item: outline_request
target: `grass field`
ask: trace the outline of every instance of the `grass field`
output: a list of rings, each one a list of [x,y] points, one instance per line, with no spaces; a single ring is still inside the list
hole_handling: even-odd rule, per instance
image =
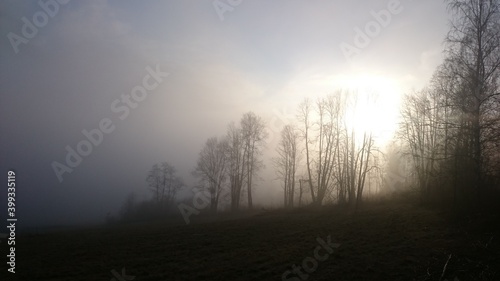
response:
[[[20,235],[17,240],[16,267],[15,279],[10,273],[7,280],[112,280],[251,280],[453,280],[500,280],[500,257],[499,216],[466,217],[459,220],[451,220],[448,214],[404,204],[383,203],[366,206],[356,214],[332,207],[286,211],[282,210],[253,213],[242,218],[200,222],[203,218],[195,218],[191,224],[156,222],[113,226],[33,235]],[[317,237],[327,241],[327,236],[341,245],[330,253],[318,242]],[[321,260],[315,259],[315,250],[319,245]],[[300,273],[293,273],[293,265],[301,266]],[[440,278],[446,263],[444,278]],[[282,275],[289,270],[288,276]]]

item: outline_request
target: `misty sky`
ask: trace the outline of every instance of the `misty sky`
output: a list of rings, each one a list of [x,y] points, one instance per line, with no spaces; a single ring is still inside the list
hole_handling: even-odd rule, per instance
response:
[[[189,176],[195,166],[199,151],[208,137],[224,135],[229,121],[238,122],[242,114],[251,110],[263,117],[270,125],[270,140],[265,159],[272,157],[280,126],[289,118],[293,118],[298,103],[306,96],[313,98],[335,92],[339,88],[352,86],[371,87],[363,83],[384,84],[377,89],[392,89],[380,94],[382,99],[394,101],[386,111],[396,112],[400,95],[425,85],[442,59],[443,40],[448,30],[449,17],[444,1],[429,0],[417,1],[401,0],[401,13],[392,16],[391,20],[354,59],[347,60],[339,46],[343,41],[352,45],[356,26],[362,29],[374,18],[370,12],[388,8],[389,0],[341,1],[283,1],[245,0],[220,18],[211,1],[72,1],[59,7],[59,11],[30,39],[14,48],[7,35],[12,32],[22,37],[23,16],[31,22],[35,13],[42,10],[37,1],[0,1],[0,25],[2,39],[0,45],[0,154],[2,174],[7,178],[7,170],[14,169],[17,173],[18,225],[44,225],[66,224],[102,220],[108,212],[115,213],[131,190],[142,196],[148,195],[145,179],[148,171],[155,162],[167,161],[174,165],[190,187],[197,182]],[[52,161],[65,162],[66,146],[75,147],[84,137],[81,131],[96,129],[103,118],[109,118],[115,127],[71,173],[65,173],[61,184],[51,165]],[[148,67],[170,73],[125,117],[111,109],[113,102],[143,83]],[[281,204],[281,192],[274,178],[272,162],[265,160],[266,167],[255,189],[254,200],[269,204]],[[2,190],[2,206],[6,206],[6,185]]]

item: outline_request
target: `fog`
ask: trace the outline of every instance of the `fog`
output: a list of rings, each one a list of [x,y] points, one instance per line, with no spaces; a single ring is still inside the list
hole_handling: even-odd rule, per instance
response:
[[[437,65],[442,62],[442,41],[448,30],[448,17],[445,4],[440,1],[401,1],[402,11],[392,17],[390,26],[383,28],[355,58],[347,59],[340,47],[343,42],[352,42],[357,28],[374,19],[370,12],[385,9],[388,1],[246,1],[221,14],[211,1],[73,1],[59,5],[58,11],[25,42],[13,44],[8,34],[23,35],[24,18],[33,21],[33,15],[42,9],[36,1],[1,1],[0,27],[3,38],[0,44],[0,149],[2,174],[6,176],[8,169],[16,172],[16,208],[20,227],[101,223],[108,214],[117,214],[127,195],[134,191],[142,200],[151,197],[145,178],[153,164],[166,161],[174,166],[187,185],[177,196],[187,198],[198,181],[192,177],[199,153],[208,137],[225,135],[229,122],[238,122],[244,113],[253,111],[267,122],[269,136],[262,160],[266,168],[260,172],[253,191],[255,204],[266,206],[282,206],[282,191],[271,162],[281,128],[295,116],[298,104],[306,97],[314,98],[352,85],[376,77],[382,77],[392,92],[380,93],[384,100],[394,100],[396,105],[403,94],[426,85]],[[87,139],[81,132],[98,128],[107,117],[113,126],[71,172],[63,173],[61,182],[53,168],[54,161],[66,165],[67,146],[76,150],[79,142]],[[140,102],[119,111],[116,107],[127,105],[121,95],[129,95],[136,86],[144,85],[147,75],[150,89]],[[6,202],[6,189],[2,188],[2,207]],[[396,112],[400,108],[386,108]]]

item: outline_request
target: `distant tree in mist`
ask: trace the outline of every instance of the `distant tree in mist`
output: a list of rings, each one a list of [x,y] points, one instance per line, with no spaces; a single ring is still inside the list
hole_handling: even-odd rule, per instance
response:
[[[230,187],[231,210],[235,211],[239,209],[242,188],[244,183],[246,173],[245,164],[245,160],[247,157],[247,151],[244,149],[245,147],[242,136],[241,129],[237,127],[234,123],[230,123],[228,127],[227,138],[228,145],[227,146],[226,155],[228,163],[228,175]]]
[[[284,207],[293,207],[294,203],[294,199],[296,182],[296,174],[298,167],[298,163],[300,158],[298,144],[299,146],[299,135],[296,129],[291,125],[287,125],[282,129],[280,140],[276,149],[278,155],[279,156],[273,159],[274,164],[278,178],[282,181],[284,192]],[[302,190],[299,190],[300,202],[302,198]]]
[[[380,173],[381,181],[382,182],[380,191],[384,195],[389,195],[396,191],[408,191],[411,187],[413,172],[409,163],[411,163],[411,157],[405,150],[403,141],[399,140],[396,135],[396,139],[389,143],[384,151],[383,158],[383,165],[381,165]]]
[[[118,222],[125,222],[148,221],[163,219],[174,219],[178,218],[177,213],[174,213],[173,205],[167,205],[166,202],[159,202],[153,198],[146,200],[140,200],[134,192],[133,192],[128,195],[123,203],[117,218],[109,217],[108,223],[112,224]]]
[[[252,180],[256,174],[263,165],[259,158],[265,145],[265,140],[267,136],[263,119],[252,112],[248,112],[243,115],[240,122],[242,138],[244,145],[244,157],[245,175],[247,187],[248,208],[252,209],[253,205],[252,198]]]
[[[233,122],[230,123],[227,130],[225,152],[227,164],[227,176],[229,180],[231,207],[233,211],[239,209],[243,189],[246,184],[248,203],[248,207],[252,208],[253,204],[252,199],[252,195],[253,179],[263,165],[260,157],[265,144],[265,140],[267,136],[265,130],[265,124],[262,118],[251,112],[244,114],[240,121],[240,127]]]
[[[177,191],[184,186],[182,179],[175,174],[177,174],[176,170],[173,166],[166,162],[163,162],[158,164],[153,165],[152,169],[149,172],[146,180],[150,188],[154,198],[158,203],[162,203],[170,205],[174,202]]]
[[[120,218],[123,220],[133,217],[134,217],[138,203],[137,196],[134,192],[131,192],[126,198],[120,210]]]
[[[298,120],[302,125],[302,137],[304,140],[305,146],[306,160],[307,180],[310,190],[312,201],[314,203],[317,201],[316,198],[312,180],[311,162],[312,158],[310,147],[310,144],[312,136],[311,128],[312,126],[312,119],[311,115],[312,107],[311,102],[306,98],[299,106]]]
[[[221,194],[223,193],[228,175],[228,159],[225,154],[228,150],[228,143],[226,139],[219,140],[216,136],[208,139],[200,153],[195,171],[193,173],[196,177],[200,178],[201,187],[209,191],[210,197],[210,206],[212,212],[216,212]]]

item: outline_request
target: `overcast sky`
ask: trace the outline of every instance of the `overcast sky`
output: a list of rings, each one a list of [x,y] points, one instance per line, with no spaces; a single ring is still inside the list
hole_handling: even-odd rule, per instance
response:
[[[270,125],[271,142],[266,157],[270,156],[277,138],[273,136],[288,118],[294,115],[297,104],[305,97],[323,96],[347,85],[368,83],[383,84],[385,99],[396,102],[386,110],[395,112],[400,95],[425,85],[442,58],[443,40],[448,28],[449,18],[444,1],[428,0],[401,0],[397,13],[369,39],[369,44],[358,49],[357,55],[348,59],[340,47],[344,43],[355,46],[356,27],[363,31],[374,19],[373,13],[388,8],[389,0],[342,1],[298,0],[283,1],[246,0],[226,11],[215,9],[213,1],[72,1],[47,8],[52,15],[44,16],[38,1],[0,1],[1,50],[0,55],[0,148],[1,170],[5,177],[10,168],[17,172],[17,209],[20,225],[68,224],[101,219],[109,212],[115,213],[129,192],[147,195],[145,176],[153,164],[163,161],[172,163],[190,186],[195,183],[190,177],[200,149],[208,137],[224,135],[229,121],[238,121],[242,114],[251,110],[265,119]],[[94,130],[105,117],[109,119],[114,130],[104,135],[103,141],[69,173],[64,173],[60,182],[52,166],[53,161],[65,164],[68,145],[74,149],[85,137],[81,130]],[[263,203],[281,204],[281,192],[273,181],[272,164],[268,162],[255,191],[255,198]],[[127,104],[120,99],[146,80],[150,88],[146,96],[125,114],[116,108]],[[238,1],[221,0],[220,9]],[[2,190],[2,206],[6,206],[6,186]],[[35,22],[36,33],[27,26]],[[156,77],[146,78],[156,71]]]

